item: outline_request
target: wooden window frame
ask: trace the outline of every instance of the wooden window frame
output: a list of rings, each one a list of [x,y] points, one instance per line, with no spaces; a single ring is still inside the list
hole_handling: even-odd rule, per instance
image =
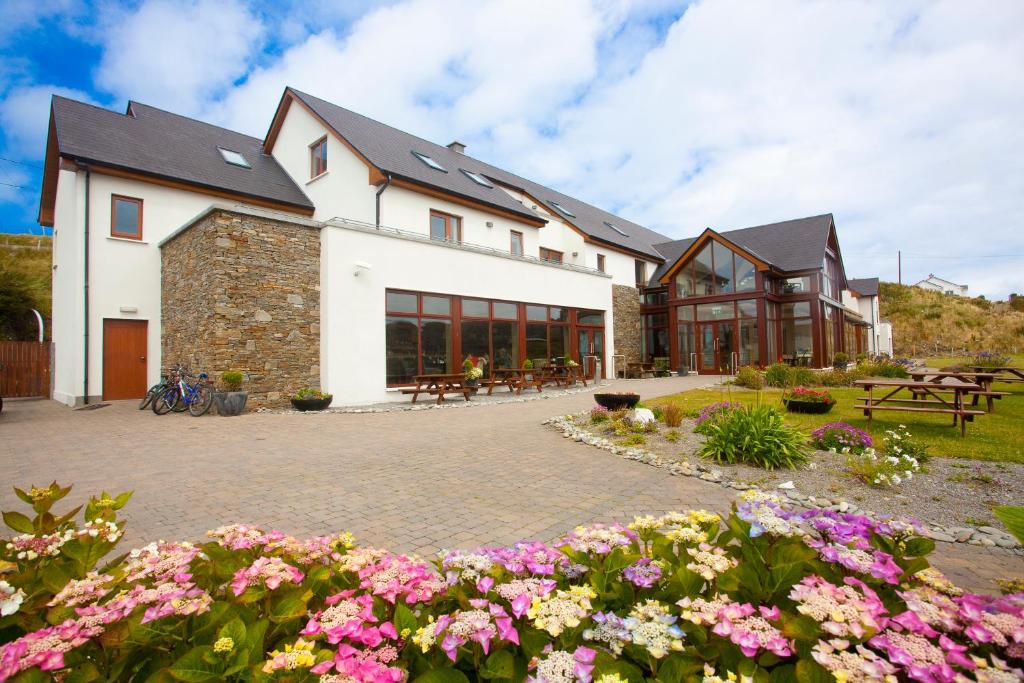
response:
[[[131,239],[141,241],[143,234],[143,199],[114,194],[111,194],[111,219],[110,236],[123,239]],[[116,209],[118,201],[122,201],[136,204],[138,208],[137,223],[137,228],[135,234],[119,232],[117,229],[117,213]]]
[[[523,256],[525,253],[525,242],[523,233],[520,231],[510,230],[510,253],[515,256]],[[518,253],[515,247],[517,238],[519,247]]]
[[[564,262],[564,252],[544,247],[539,247],[539,252],[538,252],[540,260],[545,262],[563,264]],[[557,260],[550,258],[550,255],[557,255]]]
[[[463,240],[463,217],[457,214],[453,214],[431,209],[430,216],[431,221],[435,216],[441,218],[445,221],[445,236],[444,241],[462,244]],[[457,221],[457,237],[452,236],[453,231],[452,224],[453,220]],[[434,239],[432,235],[429,236]],[[428,223],[428,229],[430,228]]]
[[[636,281],[635,285],[638,287],[643,287],[647,285],[648,278],[647,271],[647,262],[641,259],[634,259],[634,276]],[[638,270],[642,270],[642,278],[637,278]]]
[[[328,169],[327,147],[328,137],[325,135],[309,145],[310,157],[310,180],[314,179],[326,173]],[[316,150],[321,147],[325,150],[322,159],[323,164],[322,168],[318,170],[318,163],[319,159],[316,154]]]
[[[606,255],[598,253],[597,256],[597,270],[602,273],[606,272],[605,267],[606,269]]]

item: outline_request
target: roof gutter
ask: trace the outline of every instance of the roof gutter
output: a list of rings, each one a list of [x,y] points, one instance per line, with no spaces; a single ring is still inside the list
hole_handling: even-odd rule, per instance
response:
[[[378,230],[380,228],[381,220],[381,194],[391,185],[392,179],[391,174],[387,174],[385,182],[381,184],[375,194],[375,225]]]

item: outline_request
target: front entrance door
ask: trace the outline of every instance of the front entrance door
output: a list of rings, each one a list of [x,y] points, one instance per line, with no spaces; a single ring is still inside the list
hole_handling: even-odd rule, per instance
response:
[[[600,363],[601,370],[599,374],[604,375],[604,363],[603,356],[604,344],[603,340],[604,332],[601,328],[577,328],[578,340],[577,351],[587,379],[594,379],[597,374],[597,368]]]
[[[735,334],[735,321],[698,323],[698,343],[699,347],[697,351],[698,366],[697,371],[702,374],[727,374],[731,373],[734,360],[733,353],[736,349]]]
[[[147,390],[147,349],[148,321],[112,319],[103,319],[103,400],[137,399],[143,397]]]

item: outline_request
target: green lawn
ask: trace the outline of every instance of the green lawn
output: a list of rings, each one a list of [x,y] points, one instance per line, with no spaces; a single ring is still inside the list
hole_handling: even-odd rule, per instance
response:
[[[935,368],[939,368],[948,366],[965,364],[971,361],[969,357],[928,357],[923,359],[926,363],[928,367]],[[1012,359],[1010,365],[1024,367],[1024,354],[1004,354]]]
[[[876,412],[870,424],[862,412],[854,408],[856,398],[867,395],[861,388],[833,388],[829,390],[838,403],[828,415],[785,414],[789,423],[807,432],[828,422],[842,421],[869,432],[880,446],[885,430],[901,424],[906,426],[913,436],[929,444],[929,452],[932,456],[1024,463],[1024,384],[997,383],[994,389],[1013,393],[996,401],[995,413],[975,417],[974,421],[968,423],[966,438],[961,438],[959,426],[953,427],[951,416],[892,411]],[[781,390],[768,388],[760,392],[726,386],[718,390],[696,390],[645,401],[645,405],[654,406],[672,402],[680,405],[686,410],[698,410],[706,404],[722,401],[776,405],[784,410],[780,400]]]

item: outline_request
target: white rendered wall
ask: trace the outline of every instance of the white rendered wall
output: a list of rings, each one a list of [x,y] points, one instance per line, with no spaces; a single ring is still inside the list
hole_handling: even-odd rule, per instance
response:
[[[608,277],[506,258],[478,254],[442,245],[402,239],[330,226],[322,230],[323,259],[322,304],[323,315],[321,380],[324,388],[335,395],[334,405],[356,405],[409,398],[386,388],[385,335],[385,289],[399,289],[605,310],[606,359],[614,353],[611,286]],[[356,260],[371,267],[353,275]]]
[[[84,301],[82,269],[83,233],[81,223],[81,201],[84,196],[84,188],[79,185],[76,171],[60,170],[58,176],[53,230],[52,321],[51,337],[54,344],[53,399],[72,406],[76,397],[82,394],[83,329],[82,325]]]

